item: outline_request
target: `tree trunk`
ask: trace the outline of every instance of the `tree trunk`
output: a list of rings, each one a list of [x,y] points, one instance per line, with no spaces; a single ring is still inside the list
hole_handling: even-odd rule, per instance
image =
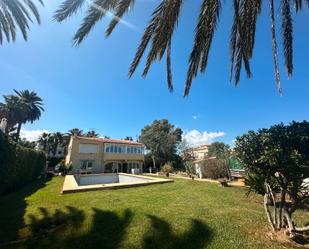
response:
[[[285,196],[286,194],[284,190],[282,188],[281,193],[281,198],[279,208],[278,216],[277,227],[280,230],[281,229],[283,224],[282,223],[282,219],[283,219],[282,215],[283,209],[285,205]]]
[[[272,231],[275,231],[276,230],[271,216],[268,206],[268,196],[267,192],[264,196],[264,207],[267,217],[269,224],[271,225]]]
[[[285,205],[284,210],[284,215],[286,219],[288,227],[289,235],[291,237],[293,237],[295,234],[295,230],[294,225],[292,221],[290,213],[289,213],[287,208]]]
[[[151,156],[152,158],[154,169],[156,169],[156,165],[155,158],[153,155]]]
[[[21,126],[22,128],[22,123],[20,122],[19,121],[18,126],[15,139],[16,141],[17,142],[20,136]]]

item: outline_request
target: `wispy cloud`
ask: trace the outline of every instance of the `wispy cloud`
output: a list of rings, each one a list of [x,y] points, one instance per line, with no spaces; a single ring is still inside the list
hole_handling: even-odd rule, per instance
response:
[[[25,139],[29,141],[37,141],[42,133],[44,132],[46,133],[50,133],[49,131],[44,129],[40,130],[33,130],[21,129],[20,135],[22,139]]]
[[[213,142],[216,138],[222,137],[226,134],[223,132],[209,132],[207,131],[201,132],[195,129],[184,133],[183,135],[183,139],[187,141],[187,143],[191,146],[199,146],[205,144],[209,144]]]

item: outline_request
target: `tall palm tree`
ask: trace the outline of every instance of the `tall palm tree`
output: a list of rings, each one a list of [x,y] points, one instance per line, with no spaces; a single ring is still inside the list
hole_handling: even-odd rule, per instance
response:
[[[40,16],[36,4],[31,0],[0,0],[0,44],[2,44],[5,38],[8,42],[15,41],[17,34],[17,29],[19,29],[24,39],[27,40],[27,34],[30,28],[29,23],[33,23],[32,16],[33,15],[39,25],[41,22]],[[42,0],[36,0],[42,5],[44,5]]]
[[[40,119],[41,115],[44,110],[43,105],[43,100],[33,91],[26,90],[22,91],[20,91],[14,90],[19,101],[20,108],[22,109],[22,114],[19,120],[18,121],[18,125],[16,135],[16,139],[20,138],[19,137],[22,124],[29,122],[33,123],[34,121]]]
[[[87,132],[86,137],[97,137],[100,135],[93,130],[91,130]]]
[[[68,134],[72,136],[76,135],[79,136],[83,136],[83,130],[82,130],[78,128],[74,128],[70,130],[69,130]]]
[[[64,143],[63,134],[59,132],[54,132],[56,133],[52,133],[50,137],[49,142],[52,154],[54,155],[52,156],[56,156],[57,152],[58,145],[59,146],[63,146]]]
[[[280,78],[278,62],[277,47],[275,28],[275,16],[280,16],[283,47],[283,53],[288,76],[290,77],[293,72],[293,31],[292,6],[297,14],[304,6],[309,7],[309,0],[280,0],[276,1],[280,7],[277,14],[275,13],[274,0],[233,0],[233,8],[234,16],[231,28],[230,45],[230,69],[231,81],[234,76],[236,86],[240,80],[241,69],[244,66],[248,79],[251,75],[250,62],[252,58],[255,41],[256,26],[258,17],[261,13],[262,7],[262,2],[268,2],[270,10],[271,27],[273,51],[275,70],[275,76],[279,93],[281,94]],[[152,14],[151,18],[145,30],[128,73],[129,77],[133,75],[143,56],[148,46],[150,46],[143,74],[145,78],[153,62],[161,60],[166,53],[167,80],[169,91],[173,90],[171,63],[171,54],[172,38],[177,25],[184,1],[182,0],[162,0]],[[106,32],[106,36],[110,35],[125,13],[134,8],[133,7],[135,0],[64,0],[55,13],[54,18],[60,23],[75,14],[88,3],[87,7],[86,14],[81,25],[74,36],[74,45],[80,45],[98,21],[102,20],[108,11],[114,13],[114,17],[111,22]],[[190,55],[184,95],[188,96],[190,91],[192,82],[197,76],[199,72],[204,74],[207,66],[209,53],[221,12],[222,4],[223,0],[201,0],[201,5],[194,37],[193,47]]]

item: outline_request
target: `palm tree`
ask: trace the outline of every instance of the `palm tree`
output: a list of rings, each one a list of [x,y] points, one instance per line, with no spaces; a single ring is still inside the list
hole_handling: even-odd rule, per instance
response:
[[[63,134],[59,132],[54,132],[56,133],[52,133],[49,140],[51,151],[54,157],[55,155],[56,157],[57,151],[58,146],[63,146],[64,143]]]
[[[41,115],[44,110],[42,101],[44,101],[33,91],[30,92],[29,90],[20,91],[14,90],[19,101],[20,109],[22,110],[22,114],[19,119],[18,121],[18,125],[16,135],[16,139],[18,140],[19,138],[21,127],[23,123],[29,122],[33,123],[34,121],[40,119]]]
[[[40,146],[41,145],[43,147],[43,151],[46,153],[48,153],[49,149],[47,148],[49,148],[49,144],[47,143],[49,143],[51,134],[49,133],[47,133],[43,132],[39,138],[38,142]]]
[[[143,73],[145,78],[153,62],[161,60],[166,53],[167,80],[169,91],[173,90],[171,63],[171,54],[172,38],[177,25],[184,0],[162,0],[152,14],[152,16],[145,30],[128,73],[129,77],[133,75],[142,58],[149,44],[150,47]],[[234,75],[235,85],[239,84],[240,78],[241,70],[243,65],[249,79],[251,76],[250,62],[252,58],[255,41],[256,26],[258,17],[261,13],[262,7],[262,0],[233,0],[233,8],[234,16],[231,28],[230,45],[230,68],[231,82]],[[55,13],[54,19],[61,22],[75,14],[88,3],[86,14],[81,25],[74,36],[74,45],[80,45],[98,21],[102,20],[108,11],[114,13],[114,17],[111,22],[106,32],[106,38],[110,35],[125,13],[134,8],[133,7],[135,0],[64,0]],[[195,33],[192,51],[189,57],[189,62],[184,95],[188,97],[192,82],[197,76],[199,72],[204,74],[207,66],[209,53],[221,12],[222,4],[222,0],[202,0]],[[293,72],[293,25],[291,8],[294,7],[296,13],[300,11],[305,4],[309,9],[309,0],[278,0],[280,7],[277,14],[275,15],[274,0],[268,0],[270,8],[271,29],[276,81],[279,92],[281,95],[280,77],[278,63],[277,46],[275,28],[275,16],[280,16],[281,22],[281,29],[283,45],[283,53],[288,76],[290,77]]]
[[[28,24],[33,22],[31,14],[33,15],[38,23],[39,24],[41,23],[40,16],[36,4],[31,0],[0,0],[0,43],[1,45],[6,38],[7,42],[16,41],[17,29],[19,29],[24,39],[27,40],[27,34],[30,28]],[[44,5],[42,0],[37,1],[42,5]]]
[[[78,128],[74,128],[70,130],[69,130],[68,134],[72,136],[76,135],[79,136],[83,136],[83,130],[81,130]]]
[[[93,130],[91,130],[87,132],[86,137],[97,137],[100,135]]]

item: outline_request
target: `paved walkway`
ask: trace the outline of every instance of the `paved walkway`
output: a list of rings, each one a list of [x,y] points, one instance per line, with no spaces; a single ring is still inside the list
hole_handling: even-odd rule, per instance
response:
[[[213,183],[220,184],[220,182],[216,180],[202,178],[195,177],[194,180],[199,181]],[[228,185],[231,186],[244,187],[245,185],[243,181],[231,181],[233,182],[228,182]],[[173,174],[169,176],[172,178],[182,179],[189,180],[193,180],[187,176],[177,175],[173,175]],[[148,173],[147,175],[154,176],[159,176],[161,175],[151,173],[153,174]]]

